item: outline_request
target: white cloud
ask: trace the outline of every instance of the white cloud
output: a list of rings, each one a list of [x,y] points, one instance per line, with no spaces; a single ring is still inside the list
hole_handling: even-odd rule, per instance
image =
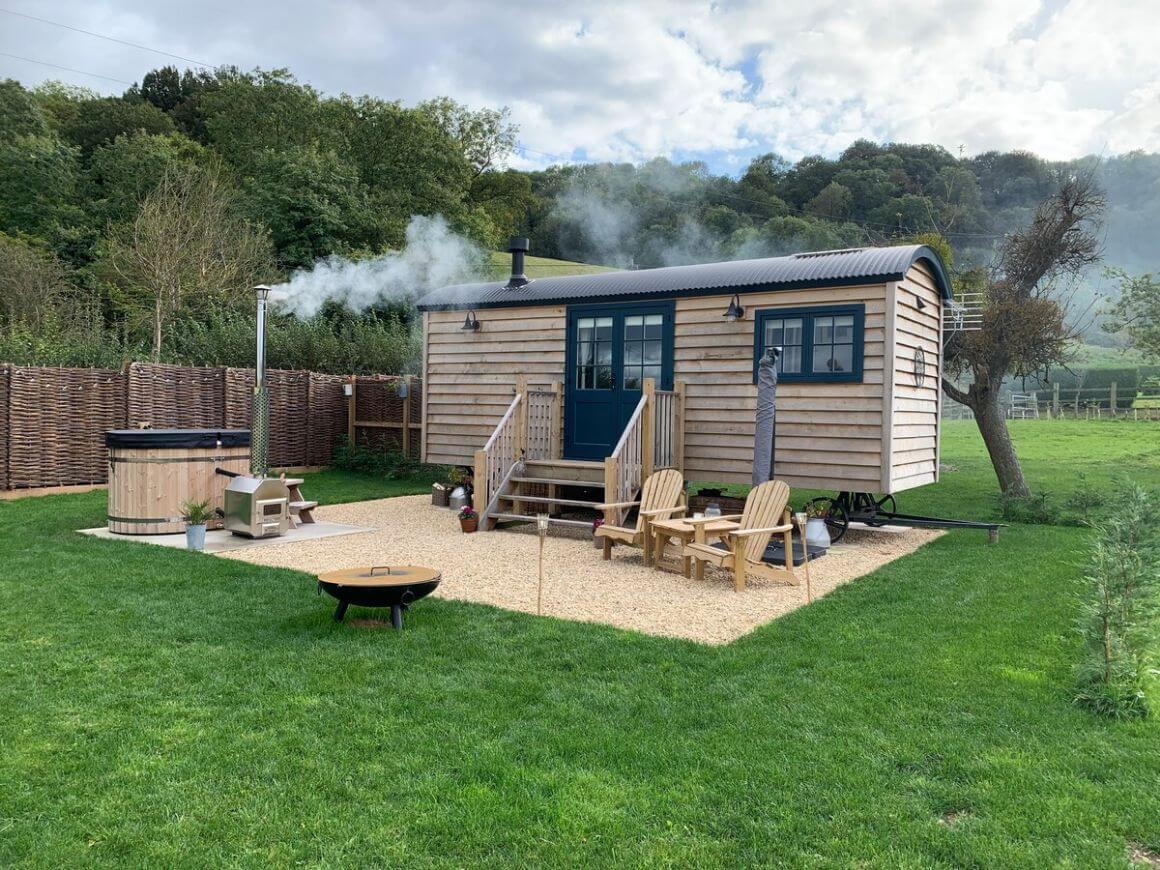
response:
[[[1135,0],[755,0],[727,4],[695,0],[512,4],[487,0],[428,3],[317,2],[187,3],[159,0],[146,7],[121,0],[49,0],[15,6],[18,10],[210,62],[287,68],[326,92],[367,93],[413,101],[444,93],[474,105],[509,104],[528,149],[566,157],[580,152],[592,159],[638,160],[676,152],[704,156],[723,168],[737,165],[730,153],[774,149],[790,157],[839,151],[856,138],[936,142],[954,150],[1027,148],[1053,158],[1135,149],[1160,150],[1160,24]],[[0,50],[133,81],[166,58],[0,13]],[[0,73],[30,82],[55,77],[116,91],[116,85],[0,57]],[[538,165],[549,159],[531,151],[514,159],[514,165]],[[761,78],[757,88],[749,87],[742,69]]]

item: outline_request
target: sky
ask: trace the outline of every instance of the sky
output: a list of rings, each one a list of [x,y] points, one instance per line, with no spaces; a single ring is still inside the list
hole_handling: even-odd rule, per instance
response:
[[[444,94],[473,106],[509,106],[521,141],[511,165],[528,169],[563,160],[703,160],[716,172],[738,174],[754,155],[774,151],[794,161],[807,154],[835,155],[856,139],[939,143],[955,154],[1026,148],[1050,159],[1160,149],[1160,0],[762,0],[731,2],[627,0],[584,2],[460,0],[401,3],[366,0],[206,0],[199,2],[104,0],[0,0],[0,75],[32,85],[51,78],[115,94],[153,67],[187,62],[25,17],[33,16],[211,65],[286,69],[326,93],[368,94],[409,103]]]

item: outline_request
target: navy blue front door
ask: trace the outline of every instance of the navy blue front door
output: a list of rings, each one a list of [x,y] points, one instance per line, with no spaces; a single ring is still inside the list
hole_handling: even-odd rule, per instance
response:
[[[673,302],[641,304],[576,306],[568,308],[568,332],[564,452],[566,458],[598,460],[610,455],[640,398],[644,378],[655,378],[658,389],[671,389],[673,377]]]

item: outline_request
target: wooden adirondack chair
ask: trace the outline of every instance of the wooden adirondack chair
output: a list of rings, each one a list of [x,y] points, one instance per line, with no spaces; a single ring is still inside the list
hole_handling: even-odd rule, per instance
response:
[[[696,561],[696,579],[703,580],[705,563],[733,571],[735,590],[745,590],[747,574],[775,579],[784,579],[794,586],[798,582],[793,563],[792,530],[790,512],[787,508],[790,492],[789,486],[781,480],[762,483],[750,491],[736,531],[729,532],[726,538],[718,544],[706,544],[703,525],[721,518],[690,519],[684,521],[695,527],[695,541],[684,547],[683,555]],[[774,567],[761,561],[771,538],[775,534],[782,535],[785,553],[785,566]]]
[[[596,537],[603,540],[603,560],[610,560],[612,546],[616,543],[623,543],[642,548],[646,565],[651,563],[651,531],[649,527],[650,520],[662,518],[668,519],[685,513],[685,485],[681,473],[675,469],[666,469],[652,473],[644,482],[639,502],[608,503],[596,506],[598,510],[631,508],[639,505],[636,525],[632,528],[606,524],[599,526],[596,531]]]

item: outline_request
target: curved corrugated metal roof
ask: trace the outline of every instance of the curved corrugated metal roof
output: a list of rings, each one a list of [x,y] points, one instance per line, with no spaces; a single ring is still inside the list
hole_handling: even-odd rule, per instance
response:
[[[917,260],[929,261],[944,299],[951,297],[951,287],[941,260],[930,247],[919,245],[862,248],[794,254],[789,256],[582,275],[538,278],[519,288],[507,289],[503,280],[450,286],[433,291],[419,300],[419,309],[454,309],[608,301],[627,299],[753,292],[762,289],[788,289],[881,283],[901,279]]]

